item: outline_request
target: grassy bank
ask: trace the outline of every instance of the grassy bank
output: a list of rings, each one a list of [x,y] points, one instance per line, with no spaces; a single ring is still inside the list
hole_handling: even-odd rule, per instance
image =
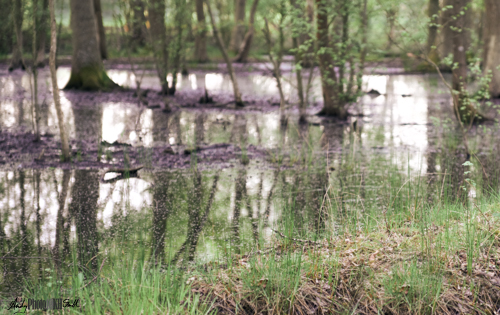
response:
[[[365,215],[364,219],[345,221],[343,227],[334,228],[313,240],[297,237],[292,223],[286,221],[274,230],[269,245],[244,255],[236,254],[236,248],[228,247],[225,256],[205,265],[189,263],[154,265],[141,241],[136,244],[136,250],[118,252],[115,248],[103,249],[98,270],[84,274],[75,259],[70,272],[61,274],[47,268],[46,277],[35,283],[28,283],[24,297],[38,299],[56,297],[80,298],[82,307],[71,311],[89,314],[158,314],[162,313],[177,314],[373,314],[379,313],[390,314],[494,314],[500,306],[500,199],[491,198],[471,201],[466,205],[437,203],[431,207],[401,208],[397,216],[383,212],[378,218]],[[326,226],[339,221],[341,214],[333,204],[325,207],[321,217]]]

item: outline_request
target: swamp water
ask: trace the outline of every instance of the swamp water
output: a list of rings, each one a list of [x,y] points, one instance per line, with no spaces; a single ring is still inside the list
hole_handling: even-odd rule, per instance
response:
[[[2,272],[0,283],[2,294],[11,295],[25,287],[25,279],[45,278],[53,268],[90,270],[95,273],[106,257],[114,257],[115,261],[141,259],[166,264],[207,263],[265,248],[280,232],[289,237],[315,240],[329,235],[366,229],[389,214],[397,217],[401,225],[418,211],[443,199],[464,199],[488,192],[498,193],[498,126],[494,124],[472,129],[468,137],[469,147],[478,159],[467,156],[453,118],[449,97],[436,75],[408,75],[376,76],[366,76],[366,90],[376,89],[383,95],[362,97],[353,110],[363,114],[344,124],[312,116],[308,125],[298,125],[295,109],[291,109],[288,126],[280,126],[278,112],[181,109],[170,113],[140,108],[135,104],[107,102],[82,107],[72,103],[61,93],[67,129],[72,139],[92,142],[101,139],[111,143],[115,141],[151,148],[165,143],[177,148],[199,145],[231,144],[241,148],[241,157],[225,163],[206,166],[193,151],[189,164],[177,169],[144,168],[135,178],[104,182],[114,176],[98,169],[29,169],[8,165],[0,169],[0,249]],[[0,76],[0,125],[2,133],[29,130],[32,123],[28,76],[15,74]],[[213,96],[232,89],[226,75],[198,72],[179,79],[179,90],[202,94],[205,85]],[[256,74],[238,75],[243,95],[255,95],[263,99],[275,97],[277,93],[274,78]],[[55,111],[51,105],[45,106],[41,124],[43,132],[58,135]],[[110,70],[109,75],[119,84],[133,87],[134,76],[126,70]],[[264,157],[245,157],[247,146],[255,146],[267,153]],[[147,88],[157,85],[153,75],[145,75],[142,87]],[[465,177],[474,178],[478,185],[469,189],[462,189]],[[58,73],[61,87],[69,74],[69,69],[60,68]],[[310,101],[320,96],[319,84],[314,80]],[[462,163],[473,161],[472,173],[466,175]],[[293,84],[286,81],[284,91],[293,98]],[[48,82],[47,74],[42,72],[42,85]]]

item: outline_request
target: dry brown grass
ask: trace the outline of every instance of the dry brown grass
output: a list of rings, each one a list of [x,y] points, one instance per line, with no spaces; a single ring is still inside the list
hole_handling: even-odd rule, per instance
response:
[[[318,246],[280,239],[276,241],[276,250],[259,255],[235,257],[229,268],[215,268],[209,276],[203,275],[190,278],[193,293],[200,295],[202,300],[218,314],[500,314],[500,255],[499,226],[497,221],[488,243],[483,244],[475,255],[471,270],[467,268],[467,253],[463,248],[455,251],[445,250],[435,240],[444,232],[444,227],[431,226],[422,237],[421,231],[403,228],[389,234],[378,232],[367,234],[349,235],[324,241]]]

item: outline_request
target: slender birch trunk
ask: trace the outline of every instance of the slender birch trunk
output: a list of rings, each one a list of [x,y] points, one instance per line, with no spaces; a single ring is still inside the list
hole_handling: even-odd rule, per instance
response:
[[[265,24],[264,33],[266,41],[268,48],[268,53],[272,64],[274,69],[274,75],[276,79],[278,89],[280,96],[280,106],[279,110],[280,114],[280,121],[282,125],[286,124],[285,109],[285,100],[281,82],[281,76],[280,65],[278,61],[274,59],[272,52],[272,48],[271,37],[267,18],[265,18]]]
[[[37,27],[38,1],[36,0],[32,0],[33,16],[33,29],[32,52],[32,72],[33,78],[32,101],[35,114],[34,122],[35,132],[35,141],[40,141],[40,132],[39,128],[40,118],[40,107],[38,103],[38,73],[36,61],[37,49]]]
[[[216,25],[211,9],[210,5],[208,0],[205,1],[207,7],[211,22],[214,35],[216,39],[217,43],[226,63],[230,77],[232,82],[235,100],[236,106],[240,107],[244,106],[235,75],[231,60],[230,60],[226,49],[217,29]]]

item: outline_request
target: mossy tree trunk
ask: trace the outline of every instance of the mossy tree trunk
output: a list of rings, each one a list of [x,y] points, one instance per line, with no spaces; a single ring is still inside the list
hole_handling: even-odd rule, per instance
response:
[[[485,74],[489,74],[491,70],[491,79],[489,91],[492,97],[496,98],[500,97],[500,71],[498,68],[500,65],[500,27],[498,23],[498,18],[500,15],[500,4],[498,0],[485,0],[486,13],[485,16],[485,26],[484,55],[485,53],[484,62],[484,68]]]
[[[72,66],[70,79],[65,88],[65,89],[102,90],[108,89],[118,86],[107,76],[102,63],[98,32],[93,0],[70,0],[71,14],[71,25],[73,40],[73,47]]]

